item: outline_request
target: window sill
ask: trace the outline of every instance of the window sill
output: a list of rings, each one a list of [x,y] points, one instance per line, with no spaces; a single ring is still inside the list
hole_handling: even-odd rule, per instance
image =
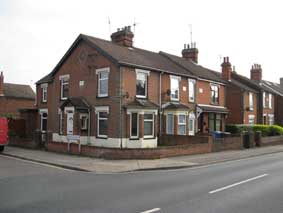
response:
[[[143,140],[151,140],[156,138],[153,136],[151,137],[143,137]]]
[[[138,141],[140,139],[138,138],[129,138],[130,141]]]
[[[101,99],[110,97],[108,95],[106,96],[96,96],[96,98]]]
[[[108,136],[98,136],[95,138],[102,139],[108,139]]]

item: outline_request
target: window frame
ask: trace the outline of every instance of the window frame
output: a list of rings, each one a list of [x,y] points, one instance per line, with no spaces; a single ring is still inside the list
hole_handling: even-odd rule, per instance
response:
[[[254,125],[255,123],[255,115],[248,115],[248,121],[249,125]],[[249,122],[252,120],[253,120],[253,122]]]
[[[147,98],[148,88],[148,78],[149,72],[141,70],[136,70],[136,97],[139,98]],[[145,79],[145,95],[138,95],[137,93],[137,89],[138,75],[144,75]]]
[[[154,116],[155,118],[155,113],[147,112],[146,113],[145,111],[143,120],[143,124],[145,127],[145,122],[152,122],[152,134],[150,135],[145,135],[145,131],[144,130],[144,134],[143,138],[147,139],[150,138],[154,138],[155,133],[154,129],[155,131],[155,125],[154,120],[155,120]],[[146,114],[152,115],[152,119],[145,119],[145,115],[148,115]]]
[[[187,115],[184,113],[180,113],[176,116],[178,117],[177,122],[178,120],[177,125],[178,128],[177,133],[179,135],[187,135]],[[180,133],[179,129],[180,130],[179,126],[185,126],[185,130],[184,134],[180,134]],[[180,123],[180,116],[185,116],[184,123]]]
[[[263,92],[263,108],[266,108],[266,92]]]
[[[104,67],[106,68],[102,68],[96,69],[97,81],[97,97],[108,97],[109,95],[109,78],[110,68],[108,67]],[[107,84],[107,92],[105,93],[100,93],[101,86],[101,82],[102,80],[106,80]],[[107,73],[107,78],[102,78],[102,79],[100,78],[102,73]]]
[[[88,130],[89,119],[89,115],[86,113],[80,113],[80,130]],[[84,125],[86,126],[83,126],[82,124],[83,118],[85,118],[85,120],[86,120]]]
[[[166,116],[166,134],[169,135],[174,135],[174,122],[175,118],[174,120],[174,114],[172,113],[168,113]],[[172,133],[171,133],[167,130],[169,130],[169,124],[168,126],[169,122],[168,123],[169,118],[168,120],[169,116],[172,116]]]
[[[254,96],[252,92],[249,92],[249,110],[252,111],[254,110],[254,99],[253,101],[254,97]]]
[[[44,86],[41,88],[42,92],[42,102],[45,103],[47,102],[47,86]]]
[[[176,76],[170,75],[170,100],[173,101],[179,101],[180,99],[180,84],[181,78],[180,76]],[[176,80],[178,82],[178,86],[177,90],[174,91],[178,91],[177,96],[178,96],[177,98],[173,97],[172,98],[172,94],[176,94],[172,92],[173,88],[172,90],[172,80]]]
[[[209,131],[222,131],[223,129],[223,123],[222,125],[223,115],[220,113],[216,113],[210,112],[212,113],[208,113],[208,127]],[[220,121],[220,130],[216,130],[217,126],[216,123],[217,125],[217,120]],[[215,129],[211,130],[211,121],[213,121],[213,124],[214,128]],[[210,115],[213,115],[213,119],[210,118]],[[217,115],[220,115],[220,119],[217,118]]]
[[[63,100],[67,100],[69,96],[69,92],[70,88],[69,87],[69,83],[70,77],[68,76],[60,76],[60,99]],[[64,86],[67,85],[68,85],[68,96],[64,96]]]
[[[41,132],[46,132],[48,128],[47,126],[48,116],[48,112],[46,111],[44,111],[40,113],[41,127]],[[46,120],[46,130],[43,130],[43,120]],[[46,116],[42,116],[45,114],[46,114]]]
[[[269,109],[272,109],[272,95],[273,94],[269,93],[268,98],[268,105]]]
[[[139,113],[137,112],[131,112],[130,115],[130,139],[139,139]],[[137,135],[132,135],[132,114],[137,114]]]
[[[212,100],[210,100],[213,105],[219,105],[220,99],[220,88],[218,84],[211,83],[210,86],[210,99]],[[213,90],[213,88],[217,88],[217,91]],[[217,93],[217,99],[216,99],[215,95],[216,96]]]
[[[188,118],[189,116],[188,127],[188,131],[190,136],[194,136],[195,134],[195,127],[196,127],[195,123],[196,117],[194,112],[190,112]],[[193,124],[192,129],[191,128],[191,124],[190,126],[191,122],[190,124],[191,120]]]
[[[196,85],[196,80],[194,79],[188,79],[188,96],[189,102],[194,103],[195,101],[196,92],[195,94],[196,87],[195,89]],[[191,91],[190,85],[192,85],[192,87],[193,91]],[[193,97],[191,96],[192,94],[193,96]]]
[[[106,111],[97,111],[97,137],[102,138],[108,138],[108,134],[106,135],[102,135],[98,134],[100,133],[99,129],[100,130],[99,124],[100,120],[106,120],[107,122],[107,132],[108,130],[108,118],[109,120],[108,112]],[[100,117],[100,113],[105,113],[107,114],[107,118],[102,118]]]
[[[275,120],[274,119],[274,114],[268,114],[268,125],[274,125]],[[271,121],[272,121],[272,122],[271,123]]]

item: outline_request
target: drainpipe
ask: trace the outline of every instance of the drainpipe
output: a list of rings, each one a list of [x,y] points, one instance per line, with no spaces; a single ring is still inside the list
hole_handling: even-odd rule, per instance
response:
[[[90,109],[88,109],[88,133],[87,144],[90,144],[90,135],[91,121],[91,116]]]
[[[123,149],[122,139],[123,137],[122,130],[123,132],[123,125],[122,110],[122,100],[123,96],[122,91],[122,69],[119,65],[119,79],[120,77],[119,85],[120,89],[119,87],[119,111],[120,117],[119,115],[120,123],[120,148]]]
[[[162,89],[162,75],[165,73],[161,72],[160,71],[159,80],[159,105],[160,109],[159,118],[159,138],[161,137],[162,131],[162,93],[161,95]]]

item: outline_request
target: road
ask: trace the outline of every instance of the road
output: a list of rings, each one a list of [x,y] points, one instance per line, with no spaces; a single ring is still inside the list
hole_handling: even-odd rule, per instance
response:
[[[283,153],[268,155],[247,159],[216,164],[204,167],[178,170],[149,171],[118,174],[99,174],[66,170],[19,160],[0,155],[0,212],[29,212],[63,212],[132,213],[149,213],[153,212],[184,213],[239,213],[247,212],[266,213],[283,212]]]

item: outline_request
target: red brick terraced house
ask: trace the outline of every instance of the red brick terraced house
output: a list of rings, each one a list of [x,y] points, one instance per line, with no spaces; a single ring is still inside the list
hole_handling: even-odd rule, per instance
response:
[[[37,82],[37,107],[40,114],[38,124],[43,132],[48,131],[52,133],[52,142],[68,142],[70,135],[79,136],[80,143],[94,146],[120,148],[151,148],[157,146],[158,138],[162,135],[192,135],[218,130],[225,131],[225,122],[228,111],[226,107],[225,94],[226,81],[216,72],[205,68],[197,64],[198,49],[194,46],[185,46],[182,57],[174,56],[163,52],[157,53],[133,47],[133,34],[128,26],[112,34],[109,41],[81,34],[75,41],[51,73]]]
[[[16,118],[20,118],[20,114],[19,110],[24,109],[31,109],[35,108],[35,94],[31,87],[28,85],[15,84],[9,83],[5,83],[4,81],[4,77],[3,72],[1,72],[0,77],[0,117],[2,116]]]
[[[281,96],[282,98],[282,93],[280,93],[280,86],[264,80],[262,80],[262,67],[258,64],[254,64],[250,71],[250,79],[236,73],[237,72],[232,72],[232,79],[237,81],[246,86],[255,90],[250,96],[249,92],[249,99],[246,95],[244,103],[245,103],[244,109],[248,115],[243,119],[245,119],[243,123],[247,124],[251,124],[255,123],[259,124],[272,125],[279,122],[277,117],[281,114],[278,111],[276,114],[276,104],[278,99],[279,101]],[[233,116],[236,114],[241,114],[242,108],[235,107],[230,109],[233,119],[229,120],[229,123],[237,123],[237,116]],[[253,109],[249,108],[252,106],[246,106],[252,104],[255,100],[257,104]],[[255,114],[249,114],[257,112],[257,118]],[[257,91],[257,95],[255,95],[255,91]],[[237,100],[233,103],[237,104]],[[253,119],[253,115],[256,118],[256,119]],[[254,98],[252,100],[251,96]]]

